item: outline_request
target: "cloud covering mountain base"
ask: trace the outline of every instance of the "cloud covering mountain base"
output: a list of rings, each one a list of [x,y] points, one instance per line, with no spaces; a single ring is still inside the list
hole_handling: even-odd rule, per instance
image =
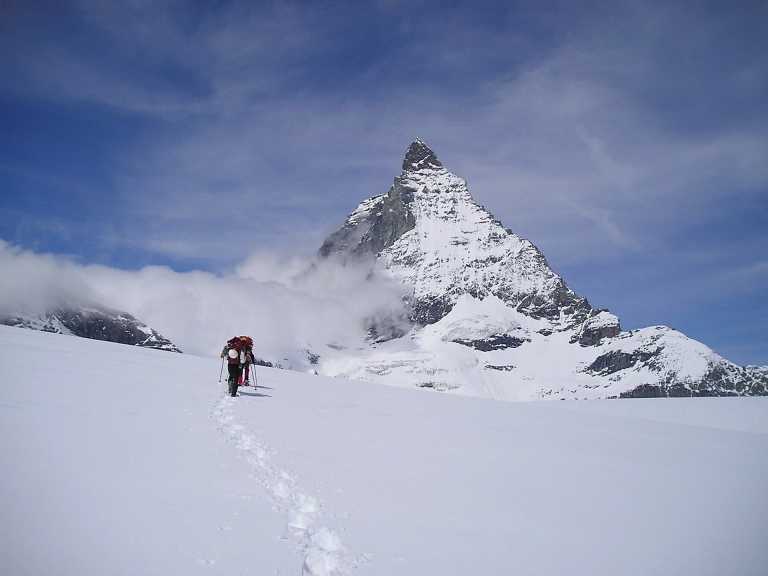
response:
[[[137,270],[123,270],[104,266],[82,265],[68,258],[29,251],[0,240],[0,267],[4,272],[0,281],[0,314],[41,314],[60,305],[101,306],[123,310],[134,315],[165,335],[185,352],[201,355],[216,355],[225,339],[235,334],[249,334],[254,337],[257,355],[298,367],[307,363],[305,350],[329,343],[350,346],[363,344],[367,323],[379,316],[394,317],[402,307],[402,288],[367,266],[342,265],[333,260],[315,261],[309,258],[286,257],[265,253],[254,254],[229,274],[219,275],[203,271],[177,272],[167,267],[147,267]]]

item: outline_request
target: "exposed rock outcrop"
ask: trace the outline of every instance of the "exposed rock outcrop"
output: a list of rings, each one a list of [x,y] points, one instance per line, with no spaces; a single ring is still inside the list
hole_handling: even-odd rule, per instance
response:
[[[476,350],[482,351],[501,350],[509,348],[516,348],[524,344],[528,340],[506,334],[497,334],[487,338],[471,340],[463,339],[455,339],[452,341],[472,348]]]
[[[0,324],[57,333],[68,334],[88,338],[175,352],[182,352],[171,341],[130,314],[101,307],[79,307],[65,308],[61,307],[38,315],[13,315],[0,318]]]
[[[600,344],[604,338],[611,338],[619,335],[621,331],[619,318],[605,310],[593,311],[591,316],[585,321],[577,335],[572,338],[572,342],[577,342],[583,346],[595,346]]]
[[[768,369],[764,367],[756,367],[750,366],[740,367],[728,362],[712,363],[703,378],[696,380],[685,378],[678,380],[674,376],[668,377],[665,382],[650,384],[644,384],[621,394],[622,398],[688,397],[739,396],[768,396]]]
[[[378,255],[381,251],[390,246],[405,233],[415,227],[415,218],[411,208],[413,197],[412,191],[404,187],[396,178],[395,183],[387,194],[375,197],[364,203],[350,216],[342,227],[326,239],[319,250],[320,256],[325,257],[340,255],[347,258],[352,257],[358,258]]]
[[[661,353],[663,349],[659,347],[652,351],[637,350],[630,353],[616,350],[608,352],[599,356],[584,372],[596,375],[608,375],[634,367],[639,363],[646,363],[653,358],[657,357]]]

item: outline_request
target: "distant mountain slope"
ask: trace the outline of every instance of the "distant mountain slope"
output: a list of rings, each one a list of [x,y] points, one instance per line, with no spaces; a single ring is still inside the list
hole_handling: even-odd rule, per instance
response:
[[[401,174],[387,193],[364,200],[322,245],[318,255],[356,262],[375,261],[409,290],[411,327],[406,331],[380,330],[381,321],[371,326],[372,341],[368,349],[314,351],[320,354],[319,369],[323,373],[365,379],[377,379],[505,399],[667,396],[768,395],[768,367],[739,367],[719,356],[709,348],[665,326],[623,332],[618,318],[607,311],[594,309],[585,298],[576,294],[549,266],[543,254],[530,241],[520,238],[474,201],[464,180],[445,169],[433,151],[422,140],[415,140],[406,151]]]
[[[0,317],[0,324],[55,333],[68,334],[88,338],[175,352],[182,352],[172,342],[130,314],[102,307],[59,307],[42,314],[30,315],[8,315]]]

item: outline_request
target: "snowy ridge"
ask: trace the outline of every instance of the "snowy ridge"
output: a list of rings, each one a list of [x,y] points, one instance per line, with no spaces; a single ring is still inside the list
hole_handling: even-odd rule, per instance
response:
[[[319,355],[318,370],[323,374],[422,387],[509,400],[552,398],[596,398],[652,396],[768,395],[768,368],[735,366],[704,345],[664,326],[623,332],[618,317],[605,310],[595,310],[551,269],[541,251],[506,228],[473,199],[464,180],[448,171],[424,142],[418,139],[408,147],[401,172],[388,193],[363,201],[321,247],[320,255],[373,259],[410,292],[411,328],[400,332],[372,325],[373,341],[342,351],[333,348],[313,351]]]
[[[182,352],[170,340],[128,313],[102,307],[84,306],[61,307],[39,314],[18,314],[0,317],[0,324],[54,333],[71,335],[174,352]]]

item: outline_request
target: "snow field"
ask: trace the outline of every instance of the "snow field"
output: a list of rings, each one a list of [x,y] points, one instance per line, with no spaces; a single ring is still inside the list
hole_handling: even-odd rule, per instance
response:
[[[340,381],[329,390],[322,384],[303,386],[286,378],[277,385],[296,404],[293,414],[313,432],[290,426],[270,440],[282,456],[294,453],[294,468],[311,486],[314,477],[328,509],[349,514],[344,520],[345,544],[370,556],[371,562],[357,569],[360,574],[761,574],[768,555],[758,540],[768,525],[765,519],[768,503],[760,487],[768,462],[768,442],[765,426],[753,428],[768,409],[764,399],[719,399],[656,401],[506,403]],[[263,414],[258,420],[263,431],[279,425],[280,415]]]
[[[124,575],[299,574],[303,557],[297,547],[282,539],[286,518],[274,510],[261,485],[250,479],[251,469],[221,433],[210,412],[222,395],[218,383],[218,361],[174,354],[67,336],[3,327],[0,332],[0,567],[3,575]]]
[[[0,550],[2,573],[82,575],[123,574],[387,575],[563,575],[764,575],[768,560],[764,539],[768,522],[768,495],[763,484],[768,470],[768,402],[761,398],[506,403],[259,368],[259,388],[245,388],[237,399],[224,397],[217,359],[193,357],[0,326]]]

